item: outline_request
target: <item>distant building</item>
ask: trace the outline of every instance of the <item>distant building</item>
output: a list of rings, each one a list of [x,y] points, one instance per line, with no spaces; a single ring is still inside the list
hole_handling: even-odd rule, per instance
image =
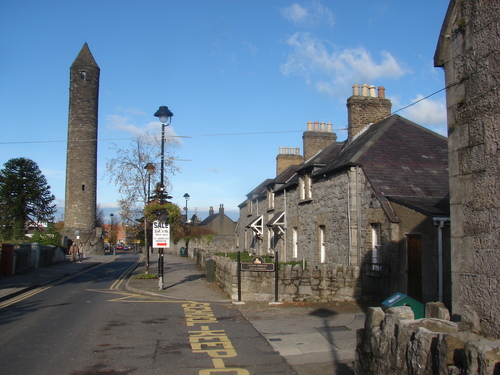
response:
[[[348,114],[348,140],[339,143],[330,124],[309,122],[303,137],[303,158],[297,148],[281,148],[277,160],[277,176],[264,181],[249,193],[241,205],[237,231],[239,249],[259,255],[279,253],[280,261],[306,261],[311,270],[326,264],[339,264],[355,267],[360,281],[359,295],[385,297],[399,291],[425,302],[440,299],[450,304],[449,203],[447,148],[446,138],[397,115],[391,115],[391,101],[385,98],[385,89],[380,87],[377,94],[374,86],[354,85],[352,96],[347,100]]]
[[[223,204],[220,204],[218,213],[214,213],[213,207],[210,207],[209,216],[198,224],[198,226],[208,228],[213,234],[220,235],[234,235],[235,231],[236,223],[227,216],[224,212],[224,208]]]

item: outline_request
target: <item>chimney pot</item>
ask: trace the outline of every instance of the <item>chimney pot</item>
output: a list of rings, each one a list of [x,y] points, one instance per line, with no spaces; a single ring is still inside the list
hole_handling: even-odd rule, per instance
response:
[[[362,91],[361,95],[364,96],[368,96],[368,86],[367,84],[363,84],[362,87]]]
[[[312,131],[313,129],[313,125],[312,121],[309,121],[307,124],[307,129],[308,131]]]
[[[376,92],[375,87],[374,85],[370,85],[369,88],[370,97],[376,97]]]
[[[319,122],[315,121],[317,122],[314,122],[314,131],[318,131],[319,129]]]
[[[360,94],[360,88],[358,84],[354,84],[353,87],[353,96],[359,96]]]
[[[385,97],[385,87],[383,86],[379,86],[378,89],[378,97],[384,99]]]

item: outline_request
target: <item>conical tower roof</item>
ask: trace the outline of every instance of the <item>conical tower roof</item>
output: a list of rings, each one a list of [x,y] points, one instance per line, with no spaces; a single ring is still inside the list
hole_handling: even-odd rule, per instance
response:
[[[87,43],[85,42],[81,50],[76,58],[73,63],[71,67],[79,66],[94,67],[99,68],[89,48]]]

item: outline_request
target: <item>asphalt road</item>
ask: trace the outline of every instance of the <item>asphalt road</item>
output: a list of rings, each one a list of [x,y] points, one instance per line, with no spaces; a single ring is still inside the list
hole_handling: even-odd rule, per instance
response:
[[[13,300],[12,304],[4,303],[0,309],[0,371],[3,375],[20,374],[56,375],[61,374],[74,375],[177,374],[182,375],[197,374],[201,375],[296,374],[285,361],[236,309],[231,303],[208,303],[170,300],[131,293],[124,290],[123,285],[129,272],[135,267],[138,255],[126,253],[112,262],[103,264],[73,277],[64,279],[46,287],[35,289]]]

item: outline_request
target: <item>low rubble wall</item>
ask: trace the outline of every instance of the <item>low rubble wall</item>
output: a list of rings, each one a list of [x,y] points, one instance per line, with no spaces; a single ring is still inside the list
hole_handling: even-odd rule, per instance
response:
[[[380,307],[371,307],[368,311],[364,328],[357,331],[357,341],[355,371],[357,375],[381,374],[390,375],[408,374],[413,375],[429,375],[433,374],[446,375],[487,375],[500,374],[500,340],[491,340],[479,334],[479,323],[476,315],[471,311],[468,318],[459,323],[451,322],[449,312],[441,302],[426,304],[425,318],[415,320],[412,309],[407,306],[389,308],[385,313]]]
[[[325,265],[316,269],[308,269],[304,270],[299,266],[284,265],[278,272],[278,300],[285,302],[325,302],[345,300],[353,300],[359,298],[360,291],[359,282],[359,267],[336,265]],[[208,259],[215,262],[215,281],[232,300],[238,300],[238,283],[237,262],[233,261],[226,257],[214,255],[201,249],[197,249],[187,255],[195,259],[204,270]],[[275,272],[241,271],[241,301],[275,301]]]

